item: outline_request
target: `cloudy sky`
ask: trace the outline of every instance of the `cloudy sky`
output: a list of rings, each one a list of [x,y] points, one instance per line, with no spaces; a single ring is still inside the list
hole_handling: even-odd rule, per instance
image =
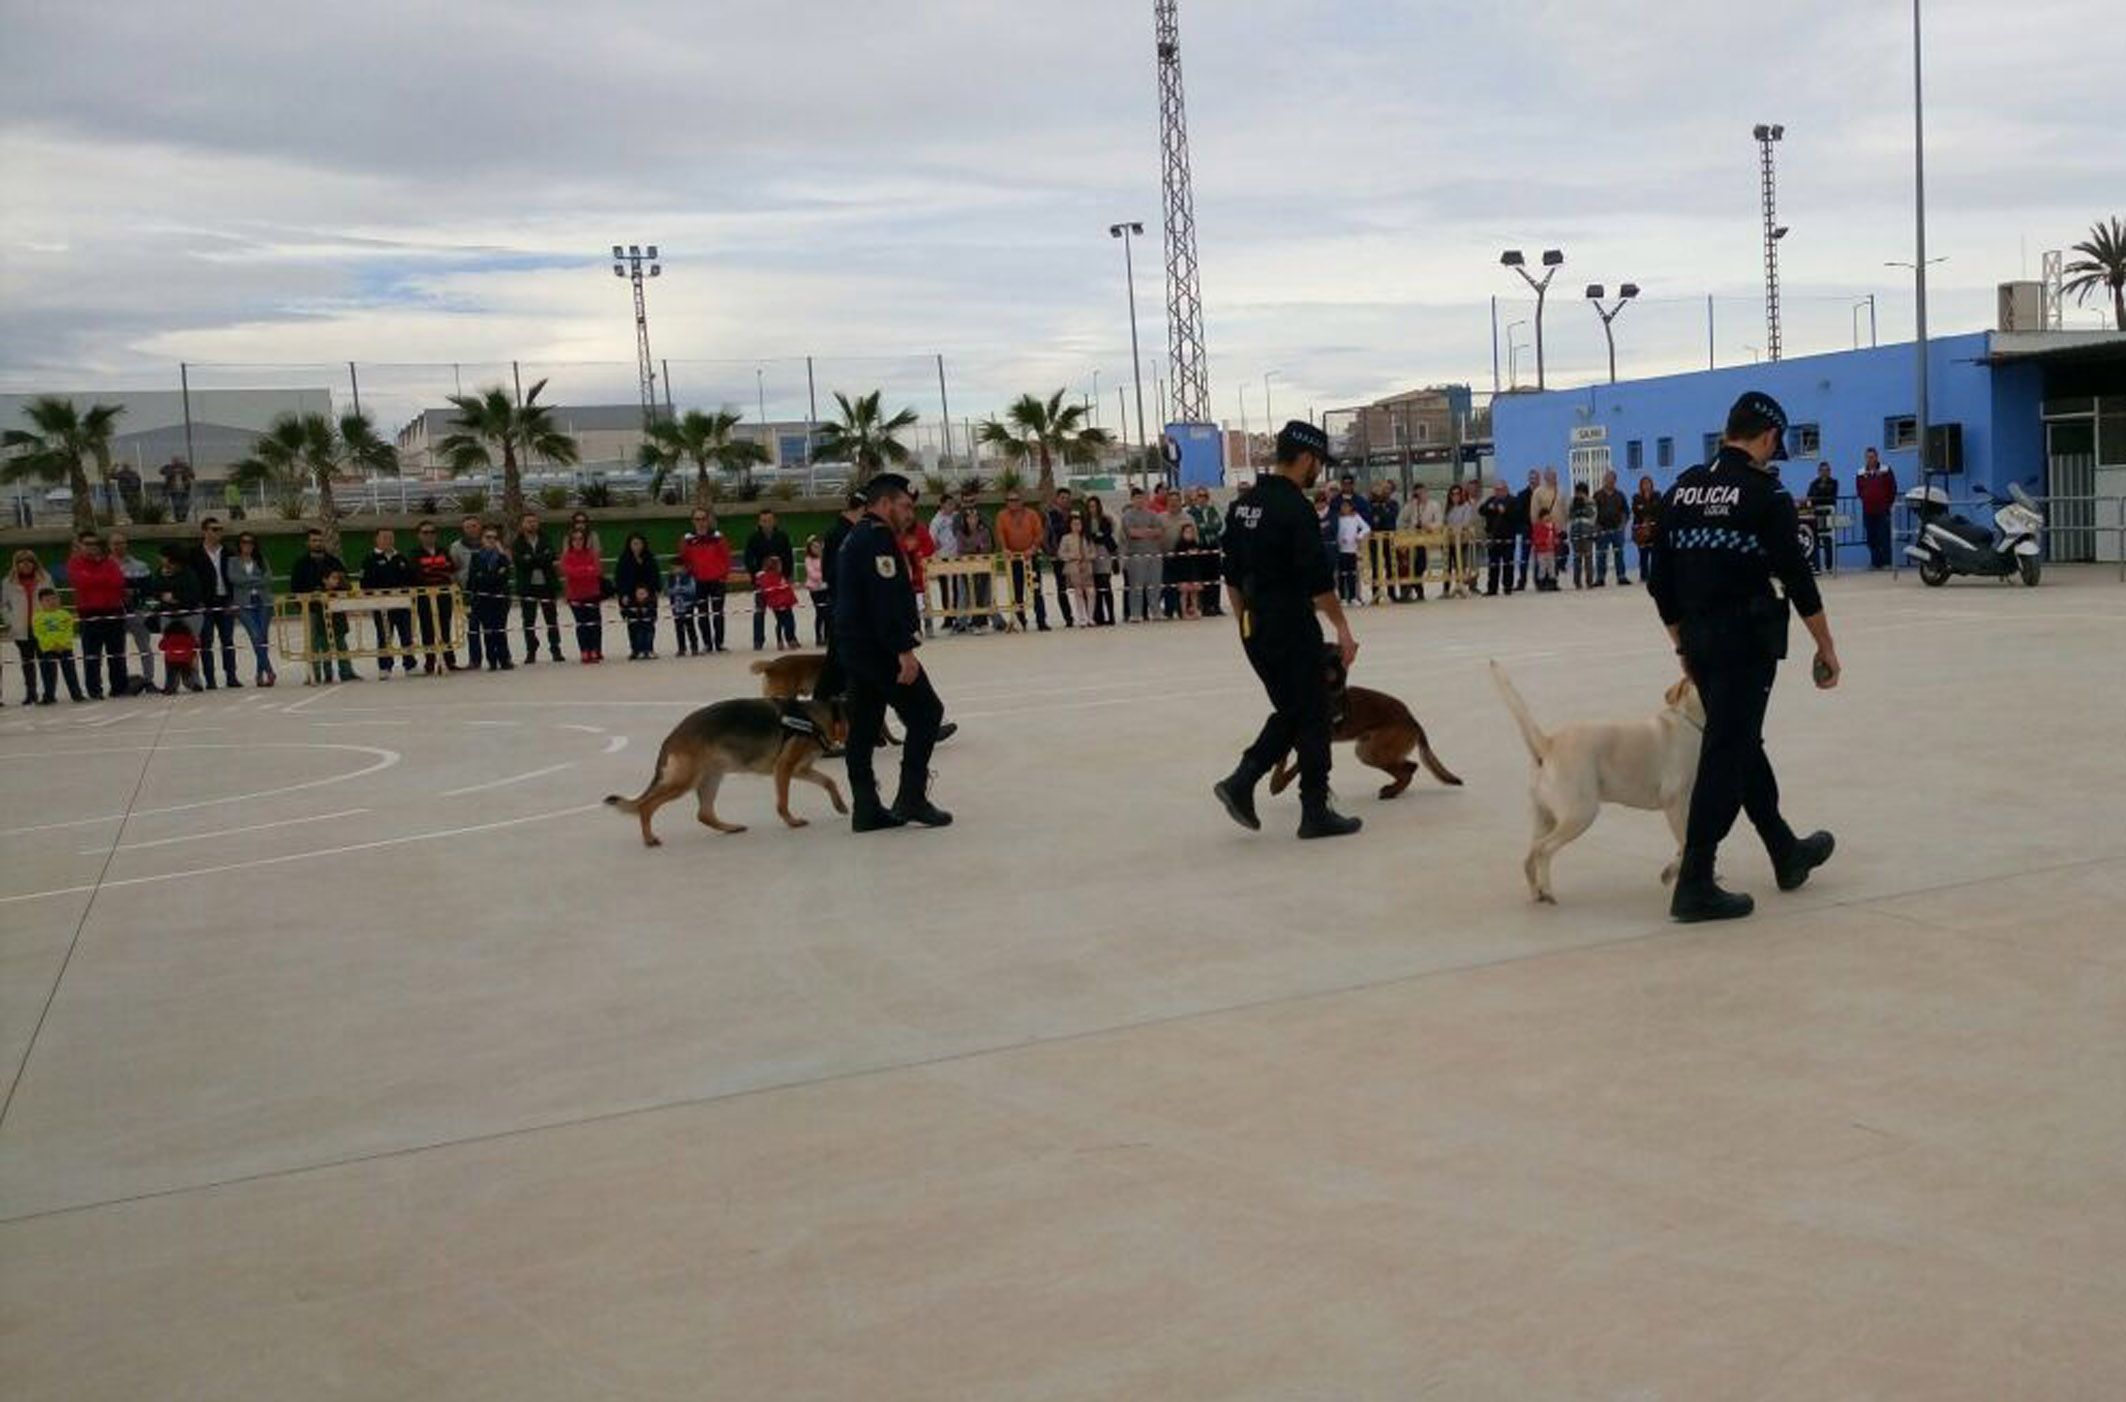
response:
[[[566,402],[632,399],[631,307],[604,251],[616,240],[659,243],[666,274],[651,286],[654,351],[670,360],[678,399],[804,415],[804,355],[816,356],[818,388],[872,389],[936,413],[935,353],[946,357],[954,416],[983,413],[1021,389],[1099,390],[1108,423],[1131,362],[1116,219],[1146,221],[1138,288],[1148,379],[1164,357],[1157,110],[1149,0],[647,0],[607,7],[525,0],[319,5],[258,0],[14,0],[0,57],[0,388],[167,387],[179,358],[201,364],[194,385],[344,384],[346,360],[362,361],[364,397],[387,419],[524,362]],[[1851,344],[1855,298],[1876,293],[1882,340],[1909,338],[1911,243],[1910,11],[1896,0],[1405,2],[1183,0],[1183,42],[1215,414],[1260,422],[1266,371],[1279,416],[1434,381],[1492,384],[1490,297],[1509,327],[1533,309],[1496,257],[1506,245],[1568,253],[1545,323],[1552,385],[1603,374],[1601,328],[1580,297],[1586,282],[1637,281],[1646,294],[1617,324],[1625,375],[1704,364],[1708,293],[1720,362],[1745,361],[1764,342],[1754,122],[1784,123],[1779,165],[1788,355]],[[2114,0],[1928,0],[1929,184],[1936,326],[1985,326],[1997,281],[2021,275],[2126,201]]]

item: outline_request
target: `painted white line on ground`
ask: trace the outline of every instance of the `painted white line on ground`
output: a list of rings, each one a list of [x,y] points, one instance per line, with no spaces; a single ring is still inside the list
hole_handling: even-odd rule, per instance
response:
[[[573,723],[558,723],[560,728],[591,734],[602,734],[606,733],[603,727],[585,724]]]
[[[123,853],[184,843],[360,815],[372,811],[366,808],[357,808],[321,815],[292,818],[161,839],[125,844],[114,850]],[[111,849],[99,847],[80,850],[80,855],[100,855]]]
[[[35,751],[37,757],[88,754],[159,751],[285,749],[342,750],[376,756],[376,762],[345,774],[252,792],[151,809],[136,809],[130,816],[137,818],[175,813],[306,790],[360,778],[401,763],[402,755],[397,751],[379,747],[328,742],[256,742],[245,744],[222,743],[178,746],[108,748],[89,751]],[[125,814],[110,815],[0,830],[0,837],[84,826],[124,820]],[[30,757],[0,755],[0,761]]]
[[[534,815],[311,851],[187,870],[0,897],[0,905],[205,876],[397,846],[512,827],[602,810],[602,803],[589,803]]]
[[[506,728],[519,726],[522,722],[497,720],[470,720],[462,723],[468,726],[479,727],[489,727]]]
[[[451,797],[487,791],[527,781],[573,767],[574,761],[568,761],[500,779],[441,792],[437,797]]]
[[[629,737],[625,735],[614,735],[608,738],[603,754],[610,755],[618,753],[628,745]]]
[[[287,704],[283,709],[287,713],[298,712],[333,693],[339,684],[326,684],[318,687],[312,694]]]

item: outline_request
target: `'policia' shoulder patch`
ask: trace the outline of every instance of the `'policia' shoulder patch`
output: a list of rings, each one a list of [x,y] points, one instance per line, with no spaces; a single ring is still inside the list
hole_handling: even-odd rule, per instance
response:
[[[891,554],[881,554],[875,557],[875,565],[878,575],[882,578],[890,579],[897,576],[897,558]]]

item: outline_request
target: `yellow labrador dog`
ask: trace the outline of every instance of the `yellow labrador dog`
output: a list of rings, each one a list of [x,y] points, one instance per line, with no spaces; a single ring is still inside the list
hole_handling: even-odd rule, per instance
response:
[[[1605,802],[1664,812],[1678,846],[1678,857],[1661,874],[1664,885],[1673,881],[1678,870],[1706,717],[1694,683],[1682,678],[1665,693],[1665,708],[1650,719],[1635,722],[1575,723],[1546,736],[1498,663],[1490,663],[1492,676],[1536,764],[1531,788],[1535,832],[1523,869],[1537,902],[1554,904],[1550,863],[1556,853],[1587,830]]]

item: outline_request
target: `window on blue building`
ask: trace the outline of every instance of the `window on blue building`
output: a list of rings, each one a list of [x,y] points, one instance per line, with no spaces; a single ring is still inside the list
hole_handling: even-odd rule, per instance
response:
[[[1717,432],[1707,432],[1702,437],[1702,452],[1701,463],[1710,463],[1717,454],[1721,440],[1721,434]]]
[[[1642,440],[1632,439],[1626,443],[1626,466],[1628,471],[1639,472],[1644,469],[1644,445]]]
[[[1821,452],[1821,439],[1820,426],[1814,422],[1792,426],[1788,445],[1789,453],[1796,457],[1814,457]]]
[[[1674,466],[1674,438],[1664,436],[1656,439],[1656,465],[1660,468],[1670,468]]]
[[[1916,417],[1909,415],[1887,417],[1884,421],[1884,451],[1914,447],[1917,440]]]

